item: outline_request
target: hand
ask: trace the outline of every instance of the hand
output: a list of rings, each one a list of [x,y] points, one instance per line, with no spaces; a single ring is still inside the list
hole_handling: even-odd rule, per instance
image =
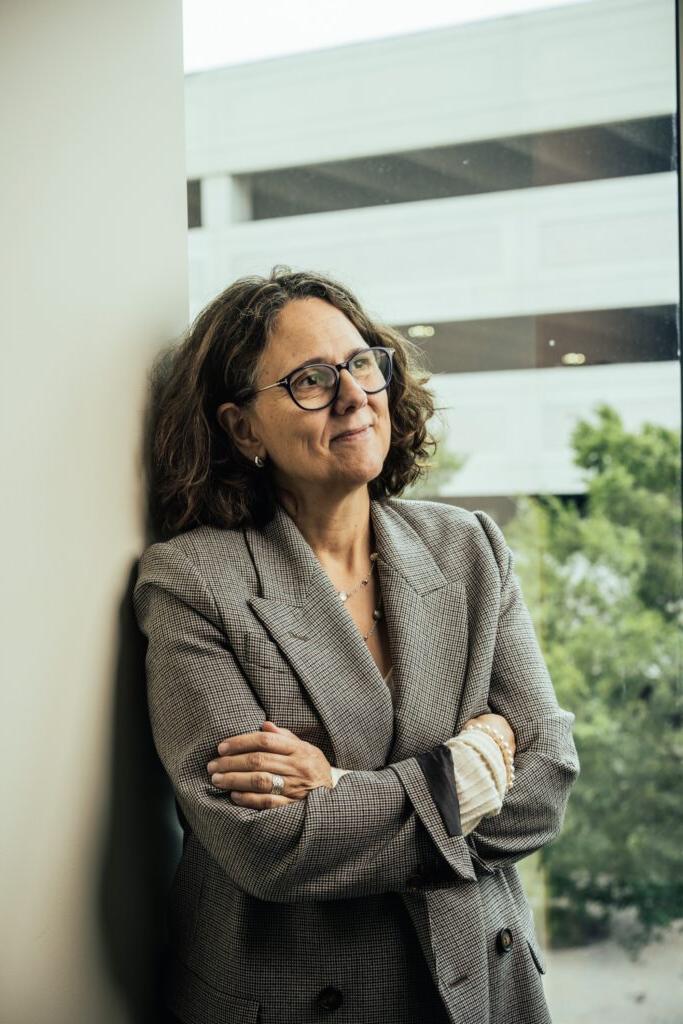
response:
[[[311,790],[323,786],[332,788],[331,766],[322,751],[314,745],[301,740],[291,731],[266,720],[261,731],[237,735],[221,741],[217,747],[219,756],[206,765],[213,785],[230,792],[232,800],[240,806],[256,809],[272,808],[305,798]],[[276,772],[286,780],[282,796],[271,794],[272,776]]]
[[[462,727],[463,731],[468,726],[475,723],[486,724],[502,733],[504,737],[510,746],[514,758],[516,750],[516,742],[515,735],[507,719],[500,715],[487,713],[470,719]]]

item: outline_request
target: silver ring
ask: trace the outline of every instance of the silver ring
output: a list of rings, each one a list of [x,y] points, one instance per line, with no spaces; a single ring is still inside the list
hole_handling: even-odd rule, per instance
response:
[[[272,774],[272,787],[271,792],[275,795],[282,795],[284,789],[285,781],[281,775],[277,774]]]

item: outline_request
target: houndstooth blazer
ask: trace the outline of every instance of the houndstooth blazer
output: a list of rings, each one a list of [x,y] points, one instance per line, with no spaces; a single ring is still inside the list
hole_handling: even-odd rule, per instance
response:
[[[349,1024],[432,1021],[409,1005],[405,980],[411,957],[418,956],[433,982],[446,1020],[460,1024],[545,1024],[550,1018],[543,991],[544,958],[515,863],[557,838],[579,764],[572,736],[573,714],[559,707],[502,531],[486,513],[423,500],[371,500],[379,574],[396,684],[396,705],[359,631],[312,550],[283,508],[263,530],[199,527],[143,551],[134,595],[136,617],[148,641],[146,661],[148,704],[155,745],[173,787],[186,838],[168,904],[169,965],[166,982],[166,1003],[187,1024],[291,1024],[328,1019]],[[316,788],[302,801],[260,811],[238,807],[211,784],[205,768],[222,738],[260,729],[266,717],[319,747],[331,763],[355,770],[334,788]],[[486,818],[465,838],[444,810],[427,764],[468,718],[488,711],[505,715],[516,734],[515,783],[498,815]]]

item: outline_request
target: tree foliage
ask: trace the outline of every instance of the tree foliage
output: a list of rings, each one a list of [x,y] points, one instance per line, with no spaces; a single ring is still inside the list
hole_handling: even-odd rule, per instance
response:
[[[683,915],[683,656],[683,576],[681,530],[681,463],[680,432],[645,423],[637,434],[626,430],[617,412],[606,404],[596,408],[596,422],[578,421],[571,438],[576,464],[585,471],[586,495],[577,500],[548,496],[519,498],[515,518],[505,526],[505,533],[560,704],[576,715],[574,733],[582,771],[571,793],[561,837],[539,852],[551,895],[550,936],[553,945],[580,943],[608,934],[614,921],[613,936],[634,953]],[[406,496],[434,495],[459,466],[459,457],[440,449],[429,477]],[[624,928],[625,910],[632,926]]]
[[[683,848],[683,710],[681,682],[683,607],[680,433],[647,423],[638,433],[628,433],[614,410],[604,404],[597,409],[597,423],[579,422],[572,435],[576,463],[586,471],[586,504],[551,497],[521,499],[515,519],[505,527],[506,536],[561,705],[576,713],[574,733],[582,772],[572,792],[561,838],[541,852],[556,903],[550,929],[555,945],[566,935],[577,941],[604,933],[618,911],[630,910],[633,927],[616,931],[615,937],[635,950],[683,914],[682,852]]]

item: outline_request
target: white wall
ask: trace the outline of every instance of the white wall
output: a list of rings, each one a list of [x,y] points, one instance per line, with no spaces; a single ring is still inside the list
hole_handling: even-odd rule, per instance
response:
[[[121,692],[137,692],[136,659],[120,645],[133,642],[127,601],[131,572],[145,541],[140,449],[146,370],[159,345],[181,332],[187,320],[186,234],[181,0],[107,3],[4,0],[0,13],[0,65],[2,105],[2,239],[0,306],[3,329],[2,370],[3,503],[2,508],[2,843],[0,929],[0,1018],[4,1024],[96,1024],[132,1020],[123,989],[132,969],[124,954],[136,955],[147,908],[131,904],[125,873],[111,869],[112,850],[144,854],[136,833],[117,837],[113,818],[125,801],[117,771],[130,780],[130,743],[111,726],[126,724]]]

